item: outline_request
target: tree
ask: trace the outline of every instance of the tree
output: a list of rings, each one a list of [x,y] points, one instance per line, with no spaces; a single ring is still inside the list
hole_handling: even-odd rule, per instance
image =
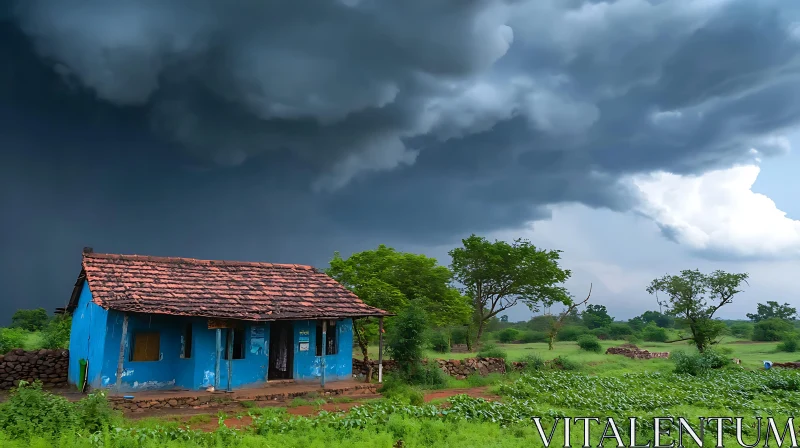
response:
[[[584,323],[588,328],[593,329],[608,326],[615,320],[609,315],[605,306],[601,305],[590,304],[581,314],[581,317]]]
[[[645,324],[651,323],[655,323],[658,327],[665,328],[671,328],[674,324],[674,318],[668,315],[658,311],[645,311],[640,317]]]
[[[462,241],[463,246],[448,252],[452,259],[451,268],[456,279],[463,285],[465,294],[472,300],[475,320],[477,324],[477,341],[481,338],[487,321],[501,312],[519,303],[524,303],[534,312],[538,311],[540,305],[551,305],[555,303],[571,304],[571,299],[565,288],[561,284],[572,274],[559,266],[560,251],[538,249],[528,241],[519,239],[510,244],[503,241],[491,242],[482,237],[472,235]]]
[[[560,314],[558,318],[552,321],[550,329],[548,333],[548,346],[549,350],[553,350],[556,337],[563,326],[567,317],[572,316],[579,306],[585,304],[590,298],[592,290],[592,286],[590,285],[589,293],[584,301],[578,302],[571,301],[566,309]]]
[[[776,318],[786,320],[795,320],[797,316],[797,308],[791,307],[787,302],[782,305],[775,301],[767,301],[766,304],[757,303],[757,311],[755,314],[749,313],[746,316],[754,322],[759,322],[768,319]]]
[[[508,321],[508,315],[504,315],[500,316],[500,322],[507,323]]]
[[[44,308],[40,308],[36,309],[20,309],[13,313],[11,327],[18,328],[28,331],[38,331],[43,329],[47,324],[49,320],[49,316],[47,312]]]
[[[770,318],[761,321],[755,324],[753,330],[752,339],[755,341],[780,341],[788,333],[792,332],[794,328],[790,322],[784,319],[776,318]]]
[[[748,273],[729,273],[719,270],[707,275],[702,273],[698,270],[682,270],[679,275],[666,275],[661,278],[653,280],[650,285],[646,288],[647,292],[656,296],[660,303],[667,308],[667,313],[680,317],[691,331],[691,336],[668,342],[674,342],[682,340],[691,340],[700,352],[704,352],[726,328],[724,323],[713,319],[716,312],[722,307],[731,303],[735,295],[740,292],[739,288],[741,284],[747,282]],[[667,297],[662,301],[658,297],[658,293],[664,293]]]
[[[367,304],[396,314],[410,306],[416,307],[424,311],[430,324],[437,327],[467,324],[471,311],[469,300],[451,285],[453,275],[447,267],[438,265],[437,260],[420,254],[404,253],[381,244],[375,249],[356,253],[345,259],[336,251],[326,273],[353,292]],[[368,360],[368,343],[372,336],[378,334],[374,320],[359,319],[354,322],[354,333],[365,360]]]

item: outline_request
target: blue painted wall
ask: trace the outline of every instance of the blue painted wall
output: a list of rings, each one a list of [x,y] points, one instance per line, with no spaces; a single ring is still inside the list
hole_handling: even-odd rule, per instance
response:
[[[321,375],[322,357],[316,355],[316,343],[317,321],[307,320],[305,321],[296,321],[294,325],[294,379],[298,381],[320,381]],[[352,379],[352,354],[353,344],[352,319],[337,320],[336,326],[338,351],[336,355],[326,355],[325,360],[326,381]],[[309,351],[299,351],[301,332],[308,332],[309,342]]]
[[[68,378],[69,384],[79,387],[80,372],[79,359],[86,359],[89,364],[88,376],[87,381],[90,386],[96,388],[101,386],[101,375],[106,339],[106,328],[108,316],[108,311],[93,303],[89,285],[84,281],[78,303],[73,315],[69,348],[70,352]]]
[[[129,313],[127,338],[124,342],[124,348],[121,391],[126,392],[153,389],[183,388],[188,389],[203,389],[215,384],[216,330],[209,330],[205,318],[188,318],[164,315],[148,315]],[[92,388],[115,387],[123,323],[123,313],[106,310],[92,302],[88,285],[84,285],[73,318],[70,346],[70,360],[69,379],[73,385],[79,382],[79,359],[89,359],[89,382]],[[245,328],[245,358],[232,361],[232,388],[254,387],[265,383],[268,371],[270,328],[269,323],[246,323]],[[293,326],[294,334],[294,349],[293,376],[296,381],[320,381],[322,361],[316,354],[316,321],[296,321]],[[351,378],[353,337],[351,319],[337,320],[338,354],[326,356],[326,381]],[[160,334],[159,361],[129,361],[133,338],[137,331],[155,331]],[[186,324],[192,324],[192,343],[191,358],[181,358],[184,333]],[[219,389],[226,389],[228,376],[227,360],[220,360]],[[307,351],[299,351],[301,331],[310,345]],[[226,330],[222,330],[222,344],[224,348]]]

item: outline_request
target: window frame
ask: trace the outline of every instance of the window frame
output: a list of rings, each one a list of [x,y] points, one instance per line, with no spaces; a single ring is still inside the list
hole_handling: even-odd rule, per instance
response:
[[[230,360],[242,360],[246,358],[246,345],[247,333],[245,328],[235,327],[230,331],[226,331],[224,340],[223,357],[224,361],[229,359],[228,355],[229,339],[230,335],[233,334],[233,356]]]
[[[182,339],[183,342],[182,347],[181,359],[191,359],[192,355],[193,333],[193,328],[192,323],[187,323],[184,328]]]
[[[326,338],[324,342],[326,347],[325,356],[339,355],[339,345],[336,319],[325,319],[328,323],[328,327],[326,330]],[[322,324],[323,320],[318,320],[316,327],[316,356],[322,356]]]

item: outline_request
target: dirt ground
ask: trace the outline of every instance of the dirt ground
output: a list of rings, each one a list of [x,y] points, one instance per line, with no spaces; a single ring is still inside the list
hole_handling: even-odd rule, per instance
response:
[[[150,417],[167,418],[179,421],[184,424],[189,424],[191,428],[207,431],[212,431],[218,427],[218,420],[217,413],[210,414],[202,409],[194,409],[176,410],[163,409],[134,415],[134,418]],[[346,411],[371,399],[379,398],[380,395],[359,395],[351,398],[358,401],[343,403],[327,403],[323,405],[304,405],[287,408],[287,413],[300,416],[313,416],[324,410],[329,412]],[[499,396],[490,394],[487,387],[476,387],[478,388],[440,390],[426,394],[424,398],[425,402],[446,399],[458,395],[464,394],[474,397],[489,400],[498,400]],[[242,428],[248,426],[252,423],[252,419],[245,414],[240,417],[232,416],[225,419],[224,424],[230,428]],[[245,413],[246,409],[239,404],[235,404],[223,409],[215,409],[215,411],[222,411],[229,415]],[[191,424],[192,417],[198,415],[208,415],[209,421]],[[288,403],[269,403],[266,407],[286,407]]]

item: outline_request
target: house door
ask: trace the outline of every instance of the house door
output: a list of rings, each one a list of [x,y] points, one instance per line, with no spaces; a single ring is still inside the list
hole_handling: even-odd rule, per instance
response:
[[[288,379],[292,379],[293,375],[293,329],[292,322],[271,322],[270,327],[269,359],[268,380]]]

